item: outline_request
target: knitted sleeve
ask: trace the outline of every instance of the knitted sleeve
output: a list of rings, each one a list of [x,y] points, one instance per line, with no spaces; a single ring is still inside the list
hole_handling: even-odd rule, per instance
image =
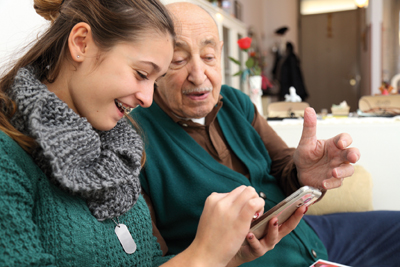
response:
[[[55,260],[53,256],[45,253],[39,240],[37,227],[32,220],[32,212],[34,204],[34,188],[33,183],[22,169],[7,155],[8,151],[3,148],[2,140],[0,140],[0,234],[0,266],[55,266]]]

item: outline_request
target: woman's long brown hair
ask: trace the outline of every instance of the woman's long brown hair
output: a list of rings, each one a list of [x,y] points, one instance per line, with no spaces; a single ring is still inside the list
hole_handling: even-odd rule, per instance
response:
[[[119,42],[140,42],[140,37],[152,29],[162,33],[169,33],[175,40],[175,34],[173,22],[166,9],[158,0],[39,0],[34,0],[34,7],[37,13],[46,19],[52,21],[51,25],[32,46],[0,80],[0,129],[16,141],[22,147],[28,151],[36,144],[32,138],[24,135],[14,128],[9,121],[17,111],[15,104],[6,93],[12,85],[17,72],[21,68],[29,65],[33,66],[38,74],[38,79],[50,83],[54,82],[59,74],[62,62],[68,59],[68,38],[71,30],[78,22],[84,22],[90,25],[95,43],[103,51],[107,51]],[[127,116],[138,131],[140,129],[131,118]]]

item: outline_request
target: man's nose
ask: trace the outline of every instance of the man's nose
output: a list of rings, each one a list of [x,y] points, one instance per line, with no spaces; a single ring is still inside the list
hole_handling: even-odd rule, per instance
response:
[[[203,61],[199,58],[192,58],[191,62],[189,66],[189,73],[188,80],[195,85],[202,85],[207,78],[206,73],[206,67]]]
[[[143,107],[146,108],[151,106],[153,99],[154,87],[154,83],[149,82],[141,89],[143,90],[139,90],[135,95],[136,98],[139,103],[138,104]]]

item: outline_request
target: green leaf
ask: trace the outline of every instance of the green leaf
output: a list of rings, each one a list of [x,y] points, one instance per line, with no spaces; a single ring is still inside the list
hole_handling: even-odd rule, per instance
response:
[[[241,64],[239,61],[231,57],[228,58],[235,63],[240,66]]]
[[[244,72],[242,70],[238,72],[234,74],[232,75],[234,76],[239,76]]]
[[[247,68],[252,68],[255,64],[255,62],[253,58],[251,57],[245,62],[247,63],[245,63]]]

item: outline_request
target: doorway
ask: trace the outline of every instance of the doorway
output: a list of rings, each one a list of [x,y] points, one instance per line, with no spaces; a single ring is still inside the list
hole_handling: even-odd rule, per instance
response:
[[[344,100],[350,107],[350,111],[355,112],[358,107],[358,101],[360,97],[360,60],[359,51],[361,40],[360,36],[359,15],[359,9],[354,10],[308,15],[300,15],[300,30],[299,51],[305,84],[309,95],[307,101],[318,113],[323,109],[327,109],[330,113],[330,109],[333,104],[339,105]]]

